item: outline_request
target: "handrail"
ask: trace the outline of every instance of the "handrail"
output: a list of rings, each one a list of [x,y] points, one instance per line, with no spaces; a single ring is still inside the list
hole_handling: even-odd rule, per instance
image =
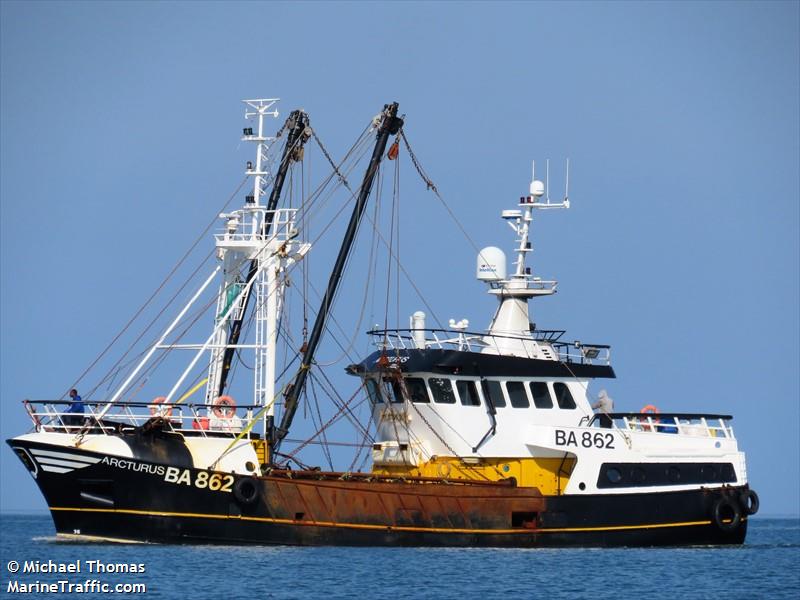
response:
[[[416,347],[419,334],[423,332],[425,348],[435,348],[442,349],[449,346],[461,351],[474,351],[473,346],[482,349],[493,346],[499,347],[498,340],[512,340],[520,342],[520,349],[529,350],[525,343],[535,342],[548,345],[558,356],[559,361],[569,363],[592,364],[596,363],[610,365],[610,345],[604,344],[585,343],[577,340],[572,342],[560,341],[566,330],[554,330],[532,329],[528,335],[500,334],[440,328],[424,328],[410,329],[375,329],[367,331],[367,335],[373,336],[375,345],[380,349],[403,350]],[[442,338],[439,334],[448,334]]]
[[[592,422],[604,416],[614,419],[629,418],[642,418],[648,416],[663,420],[669,418],[694,419],[698,419],[702,418],[709,419],[713,419],[732,420],[734,416],[730,415],[702,413],[667,413],[663,412],[659,413],[623,412],[616,412],[612,413],[596,413],[593,418]]]
[[[254,414],[263,407],[256,405],[242,405],[235,407],[229,416],[220,416],[213,413],[216,404],[167,402],[118,402],[113,405],[117,409],[112,416],[105,410],[96,410],[107,405],[107,401],[83,401],[85,412],[80,413],[65,411],[62,407],[72,405],[70,400],[24,400],[23,404],[33,423],[35,431],[51,431],[81,434],[99,431],[104,434],[117,433],[127,427],[140,427],[155,418],[160,418],[165,428],[170,431],[183,434],[190,433],[201,436],[236,435],[245,429],[254,419]],[[259,437],[248,430],[244,438]],[[244,415],[240,417],[237,411],[243,411]],[[226,411],[232,410],[226,406]]]
[[[121,407],[125,406],[132,407],[150,407],[155,405],[161,407],[203,407],[212,408],[217,405],[210,403],[199,403],[173,402],[154,403],[153,401],[146,402],[120,401],[115,403],[114,407]],[[32,405],[40,404],[59,405],[69,405],[73,402],[69,400],[23,400]],[[108,401],[84,401],[81,403],[86,406],[104,406]],[[263,408],[259,405],[241,405],[237,404],[236,409],[250,409]]]
[[[413,333],[421,331],[432,333],[446,333],[456,335],[463,335],[477,337],[496,337],[501,338],[526,340],[533,339],[537,341],[556,341],[567,331],[563,330],[549,330],[535,329],[530,331],[531,337],[527,337],[523,335],[499,334],[492,334],[485,332],[468,331],[455,329],[434,328],[412,329],[394,328],[396,329],[375,329],[367,331],[367,335],[380,336],[391,333],[406,333],[410,334],[404,339],[413,340]]]
[[[673,434],[683,435],[691,437],[734,438],[733,428],[726,422],[733,420],[733,415],[701,413],[662,413],[617,412],[613,413],[595,413],[585,426],[644,433]]]

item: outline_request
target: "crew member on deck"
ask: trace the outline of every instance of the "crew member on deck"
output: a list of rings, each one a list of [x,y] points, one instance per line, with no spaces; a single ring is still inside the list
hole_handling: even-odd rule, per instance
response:
[[[69,413],[63,417],[65,425],[69,427],[79,427],[83,424],[85,408],[81,398],[76,389],[71,389],[69,393],[71,403],[65,412]]]
[[[612,428],[612,419],[606,415],[613,412],[613,401],[604,388],[599,392],[597,401],[591,407],[599,412],[599,418],[600,426],[606,428]]]

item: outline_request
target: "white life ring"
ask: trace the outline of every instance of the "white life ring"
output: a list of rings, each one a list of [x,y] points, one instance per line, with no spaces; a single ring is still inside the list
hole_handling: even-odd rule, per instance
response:
[[[215,416],[220,419],[231,419],[235,416],[236,410],[236,401],[230,396],[219,396],[213,403],[212,407],[212,411]]]
[[[172,406],[158,406],[166,402],[166,397],[162,396],[161,397],[157,397],[153,400],[151,405],[149,405],[149,409],[151,416],[171,417],[173,410]]]

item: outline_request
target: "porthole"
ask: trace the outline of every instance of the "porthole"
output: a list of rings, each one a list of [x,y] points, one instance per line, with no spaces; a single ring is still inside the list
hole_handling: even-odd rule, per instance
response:
[[[643,483],[646,479],[646,472],[642,467],[636,466],[631,469],[631,481],[638,483]]]
[[[681,478],[681,472],[679,468],[675,466],[669,466],[667,469],[667,476],[669,481],[673,483],[679,482]]]
[[[582,491],[586,489],[586,487],[585,483],[581,482],[578,487]]]
[[[608,469],[606,475],[609,481],[614,484],[619,483],[622,479],[622,474],[620,470],[612,467]]]
[[[712,465],[704,465],[701,469],[702,475],[705,481],[712,482],[717,481],[718,477],[717,469]]]

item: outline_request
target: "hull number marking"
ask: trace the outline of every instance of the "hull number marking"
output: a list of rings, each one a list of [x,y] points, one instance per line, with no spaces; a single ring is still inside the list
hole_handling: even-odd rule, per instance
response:
[[[199,471],[193,481],[190,469],[182,469],[175,467],[167,467],[164,478],[164,482],[187,485],[193,485],[200,489],[208,489],[212,491],[231,492],[234,479],[233,475],[224,475],[217,473],[209,473],[205,471]]]
[[[615,449],[614,442],[614,437],[612,433],[582,431],[578,436],[575,431],[568,431],[557,429],[555,431],[555,444],[558,446],[565,446],[604,449]]]

